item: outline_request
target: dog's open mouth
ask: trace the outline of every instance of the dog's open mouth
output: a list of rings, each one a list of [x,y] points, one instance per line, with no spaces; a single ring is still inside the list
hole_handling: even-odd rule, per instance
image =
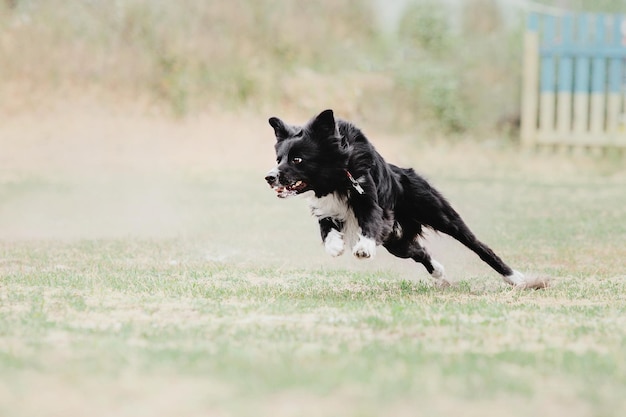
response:
[[[278,197],[283,198],[299,194],[308,187],[308,184],[303,181],[299,180],[287,185],[278,185],[273,187],[274,191],[276,191]]]

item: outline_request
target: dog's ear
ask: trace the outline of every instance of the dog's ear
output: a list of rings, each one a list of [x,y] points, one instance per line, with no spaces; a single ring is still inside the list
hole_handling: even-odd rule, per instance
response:
[[[286,124],[280,119],[276,117],[272,117],[268,119],[269,125],[273,127],[275,134],[277,140],[280,141],[289,137],[290,135],[290,130]]]
[[[333,110],[329,109],[320,113],[311,123],[311,128],[315,131],[322,134],[329,136],[334,136],[337,134],[337,130]]]
[[[311,127],[316,131],[322,133],[326,133],[330,135],[335,132],[335,117],[332,110],[328,109],[329,110],[325,110],[319,114],[317,116],[311,123]]]

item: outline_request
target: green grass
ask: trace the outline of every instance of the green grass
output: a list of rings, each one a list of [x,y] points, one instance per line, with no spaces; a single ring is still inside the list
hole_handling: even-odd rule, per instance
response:
[[[83,208],[99,204],[80,205],[81,186],[29,180],[0,184],[5,218],[2,224],[21,237],[4,237],[0,244],[0,416],[83,415],[254,415],[258,416],[539,415],[619,416],[626,407],[626,266],[624,262],[626,203],[623,179],[602,177],[543,179],[537,176],[524,179],[443,176],[437,182],[480,236],[520,270],[553,277],[552,287],[541,291],[514,291],[478,260],[447,241],[440,257],[459,285],[443,290],[432,285],[421,267],[380,254],[378,262],[326,258],[303,202],[279,201],[258,181],[250,182],[248,174],[179,180],[164,215],[154,217],[155,229],[173,212],[186,212],[182,235],[143,236],[131,228],[128,236],[110,236],[97,228],[87,238],[63,237],[24,238],[19,224],[37,220],[40,227],[64,219],[26,216],[19,201],[44,193],[48,213],[61,213],[68,199]],[[110,196],[114,189],[95,184],[91,196]],[[116,219],[106,219],[107,209],[97,213],[100,221],[114,226]]]

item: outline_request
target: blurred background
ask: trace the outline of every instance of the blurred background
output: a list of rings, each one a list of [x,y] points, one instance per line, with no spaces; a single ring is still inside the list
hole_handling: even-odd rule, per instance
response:
[[[272,132],[266,121],[269,116],[279,116],[292,123],[301,123],[325,108],[333,108],[339,116],[362,126],[387,158],[399,164],[415,166],[432,175],[488,175],[513,169],[543,175],[579,173],[582,166],[605,174],[620,171],[620,159],[588,161],[568,157],[541,162],[541,156],[517,154],[520,105],[522,40],[526,13],[532,10],[556,14],[561,10],[624,12],[624,0],[563,0],[541,1],[505,0],[323,0],[312,2],[261,0],[210,1],[197,0],[0,0],[0,238],[179,233],[198,226],[197,219],[210,212],[207,201],[195,201],[196,196],[221,185],[235,195],[251,186],[272,198],[261,179],[273,163]],[[227,208],[242,203],[216,194]],[[492,149],[509,149],[505,156]]]
[[[0,102],[3,112],[28,110],[46,100],[98,94],[117,100],[142,100],[165,110],[171,116],[182,117],[213,109],[239,112],[243,107],[261,113],[287,110],[308,115],[325,106],[334,106],[345,118],[356,118],[381,126],[401,130],[426,129],[447,134],[474,134],[513,129],[519,116],[520,73],[524,16],[528,10],[626,11],[623,0],[562,0],[540,1],[508,0],[326,0],[311,2],[256,0],[213,1],[115,0],[1,0],[0,7]]]

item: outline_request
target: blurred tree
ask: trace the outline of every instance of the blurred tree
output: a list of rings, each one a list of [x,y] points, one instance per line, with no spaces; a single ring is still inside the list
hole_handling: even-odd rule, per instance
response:
[[[468,0],[463,3],[462,17],[463,17],[462,23],[464,33],[471,34],[488,34],[502,29],[502,23],[501,8],[496,0]]]

